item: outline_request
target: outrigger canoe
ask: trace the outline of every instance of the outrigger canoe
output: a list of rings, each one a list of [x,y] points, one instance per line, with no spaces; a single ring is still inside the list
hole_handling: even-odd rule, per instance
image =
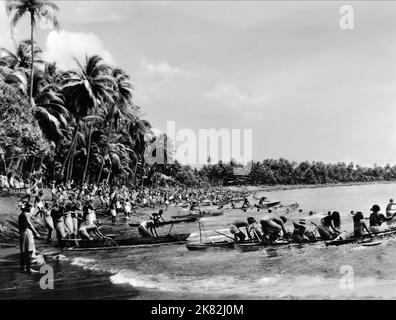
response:
[[[323,240],[319,238],[314,241],[308,242],[299,242],[295,241],[279,240],[274,242],[268,243],[270,242],[251,241],[235,242],[234,247],[240,249],[244,251],[255,250],[259,249],[262,247],[272,248],[292,246],[301,246],[319,244],[323,244],[323,243],[327,246],[336,246],[348,244],[360,244],[364,246],[374,246],[378,245],[382,243],[382,241],[375,241],[377,240],[392,236],[396,234],[396,228],[392,228],[382,232],[367,234],[360,237],[352,237],[347,239],[333,240]]]
[[[347,239],[326,241],[318,238],[316,241],[308,242],[300,242],[283,240],[279,240],[272,243],[266,242],[246,240],[241,242],[228,241],[197,243],[190,243],[186,244],[187,249],[192,250],[203,250],[214,247],[221,248],[234,248],[243,251],[252,251],[259,250],[262,248],[269,248],[274,249],[284,247],[298,247],[307,245],[324,244],[327,246],[336,246],[348,244],[359,244],[363,246],[376,246],[383,242],[379,240],[396,235],[396,228],[392,228],[392,229],[381,232],[368,234],[361,237],[352,237]]]
[[[199,250],[205,250],[211,248],[230,248],[228,249],[235,248],[244,251],[256,250],[261,247],[276,247],[290,245],[297,245],[300,243],[284,241],[279,241],[272,243],[268,243],[257,241],[253,241],[247,240],[240,242],[232,241],[228,241],[224,240],[224,241],[211,242],[207,242],[187,243],[186,246],[187,249],[192,251]]]
[[[282,247],[293,246],[300,246],[304,244],[314,244],[318,242],[309,242],[303,243],[284,240],[281,240],[273,242],[269,243],[269,242],[254,241],[234,242],[234,247],[242,251],[254,251],[264,247],[267,248],[274,248],[274,249]]]
[[[224,214],[224,211],[222,210],[210,210],[206,211],[201,211],[196,213],[192,213],[184,215],[177,215],[171,216],[171,218],[176,219],[186,218],[190,218],[194,217],[197,218],[211,216],[219,216]]]
[[[155,224],[156,227],[160,226],[169,225],[185,222],[194,222],[199,218],[195,216],[193,217],[186,217],[182,216],[184,217],[175,218],[171,220],[167,221],[160,221]],[[132,227],[139,227],[140,223],[129,223],[129,226]]]
[[[258,208],[262,209],[269,208],[279,205],[280,205],[281,201],[277,200],[273,200],[275,201],[265,201],[261,204],[256,204],[255,207]]]
[[[374,245],[380,244],[380,242],[373,241],[376,240],[381,239],[392,236],[396,234],[396,228],[392,228],[381,232],[374,233],[368,234],[366,234],[361,237],[352,237],[347,239],[335,240],[326,241],[326,246],[337,246],[347,244],[356,243],[368,246],[370,243]]]
[[[144,237],[140,238],[136,237],[131,238],[109,239],[111,238],[103,239],[88,240],[78,239],[61,239],[61,247],[66,248],[89,249],[98,249],[111,248],[124,247],[144,245],[149,245],[171,243],[184,243],[189,236],[191,234],[189,233],[181,234],[169,234],[164,236],[154,237]]]

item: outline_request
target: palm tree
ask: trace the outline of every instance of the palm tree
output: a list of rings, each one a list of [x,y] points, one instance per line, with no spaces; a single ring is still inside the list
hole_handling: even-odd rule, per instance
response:
[[[135,113],[136,107],[132,103],[132,86],[130,82],[130,77],[126,72],[119,68],[113,68],[111,71],[111,75],[114,80],[115,85],[115,89],[113,99],[113,103],[109,104],[107,112],[106,119],[108,123],[108,131],[107,140],[110,140],[110,136],[112,133],[113,122],[114,123],[116,132],[119,125],[119,121],[123,119],[130,121],[135,121],[136,119]],[[105,164],[105,161],[103,161],[100,169],[98,179],[98,184]],[[109,153],[109,145],[105,145],[106,150],[105,153]]]
[[[86,62],[84,66],[77,60],[75,60],[78,67],[77,71],[70,71],[65,74],[62,81],[63,85],[63,91],[68,108],[75,118],[76,125],[74,129],[73,137],[68,154],[64,160],[61,173],[63,175],[67,164],[73,157],[73,150],[75,150],[77,136],[81,118],[87,116],[88,112],[96,109],[105,105],[114,103],[115,90],[116,84],[113,77],[110,74],[110,68],[105,64],[100,56],[96,55],[90,57],[86,57]]]
[[[30,40],[25,40],[15,44],[15,50],[13,51],[6,48],[0,48],[0,80],[5,83],[17,88],[18,91],[24,95],[28,95],[28,85],[29,71],[31,64],[31,51]],[[35,47],[33,54],[34,58],[33,59],[35,65],[44,63],[43,62],[40,57],[42,51],[39,47]]]
[[[1,59],[0,65],[6,66],[11,69],[16,70],[20,69],[27,70],[31,68],[31,59],[32,55],[31,46],[31,40],[23,40],[18,43],[14,43],[15,45],[15,51],[10,50],[6,48],[0,48],[0,61]],[[34,45],[33,54],[33,65],[42,64],[45,62],[41,58],[42,51],[40,47]]]
[[[94,132],[94,127],[95,123],[103,123],[104,119],[100,116],[99,115],[95,116],[88,116],[83,118],[83,121],[87,128],[88,128],[87,133],[88,138],[88,142],[86,146],[86,160],[84,168],[82,180],[82,184],[86,183],[85,182],[89,162],[90,158],[92,141],[92,135]]]
[[[11,21],[11,27],[14,28],[18,24],[22,17],[26,15],[26,14],[30,15],[30,26],[31,30],[30,41],[31,50],[30,51],[31,55],[30,68],[30,83],[29,98],[32,105],[33,105],[33,85],[34,63],[34,35],[33,37],[34,30],[37,20],[46,19],[50,19],[54,28],[59,30],[59,24],[57,19],[53,12],[59,10],[57,6],[53,2],[49,1],[41,0],[7,0],[6,5],[6,11],[8,15],[13,14]],[[49,8],[53,10],[45,10]]]
[[[34,108],[34,112],[42,130],[49,140],[57,144],[60,140],[65,138],[63,132],[68,130],[73,118],[70,112],[65,107],[65,100],[61,90],[60,81],[61,74],[57,69],[55,63],[46,63],[43,70],[38,70],[35,74],[34,78],[33,95],[36,107]]]
[[[134,167],[133,172],[133,180],[135,184],[137,180],[137,176],[138,166],[143,164],[144,153],[148,142],[145,138],[147,132],[151,129],[151,125],[147,120],[138,119],[137,120],[129,124],[129,133],[133,141],[132,149],[133,149],[135,153],[138,157],[136,158]]]

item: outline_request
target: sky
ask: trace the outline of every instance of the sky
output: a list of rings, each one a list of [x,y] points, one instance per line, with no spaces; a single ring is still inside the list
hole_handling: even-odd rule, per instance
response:
[[[168,121],[175,121],[176,129],[189,128],[196,132],[200,129],[252,129],[252,156],[256,160],[281,157],[297,161],[352,162],[366,165],[396,163],[396,3],[388,1],[380,2],[272,1],[171,1],[93,1],[56,1],[60,9],[58,16],[63,30],[59,33],[46,29],[45,25],[38,25],[35,34],[47,60],[54,61],[62,68],[74,68],[73,56],[83,60],[85,54],[99,54],[110,64],[118,65],[130,74],[134,88],[134,102],[142,108],[144,115],[157,129],[165,130]],[[4,3],[0,3],[0,46],[13,47],[8,19],[5,14]],[[354,10],[354,30],[342,30],[338,24],[341,18],[340,7],[350,3]],[[14,31],[16,41],[29,38],[28,21],[23,21]]]

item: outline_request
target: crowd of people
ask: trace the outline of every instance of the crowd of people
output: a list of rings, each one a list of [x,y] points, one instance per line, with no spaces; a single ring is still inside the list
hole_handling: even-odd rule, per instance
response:
[[[257,205],[251,205],[248,199],[248,192],[237,192],[224,188],[189,188],[182,186],[163,187],[125,186],[112,186],[107,183],[78,185],[72,182],[56,184],[52,183],[49,189],[50,193],[44,191],[43,185],[40,179],[35,179],[27,185],[26,194],[20,200],[21,213],[18,219],[21,243],[21,270],[30,270],[30,262],[34,246],[34,237],[40,237],[31,219],[45,226],[47,230],[47,242],[54,242],[54,233],[59,244],[63,240],[84,239],[88,240],[107,237],[99,231],[101,225],[96,214],[104,214],[111,218],[111,223],[116,224],[118,220],[128,221],[138,208],[150,208],[161,207],[159,211],[150,215],[149,219],[142,221],[138,227],[138,233],[140,237],[158,237],[156,226],[163,220],[163,214],[170,205],[179,206],[188,206],[191,212],[196,209],[199,204],[207,201],[221,208],[226,204],[235,209],[235,203],[242,201],[242,211],[246,212],[247,208],[260,210],[262,204],[267,201],[263,196]],[[313,222],[309,217],[302,217],[292,221],[283,215],[273,215],[271,209],[257,222],[254,217],[249,217],[245,220],[238,220],[231,223],[230,231],[236,241],[252,240],[270,242],[282,240],[298,242],[313,242],[319,240],[328,240],[341,239],[352,236],[359,237],[367,234],[380,232],[393,223],[395,202],[391,199],[386,209],[386,215],[380,213],[380,206],[372,205],[370,218],[365,218],[362,212],[351,212],[354,226],[354,231],[352,235],[341,230],[341,218],[338,211],[330,212],[317,223]],[[286,228],[287,224],[292,225],[294,229]],[[293,208],[298,208],[296,203]],[[290,212],[285,210],[286,214]]]
[[[98,213],[110,216],[112,224],[116,224],[118,219],[129,220],[137,208],[150,208],[161,207],[158,213],[152,214],[148,220],[142,222],[138,228],[139,236],[144,237],[150,236],[154,237],[158,236],[155,227],[162,218],[163,212],[171,205],[187,204],[192,211],[198,202],[207,200],[220,206],[235,199],[237,193],[218,188],[196,189],[181,186],[165,187],[135,187],[123,185],[119,186],[111,186],[107,183],[78,185],[72,182],[66,183],[53,183],[49,186],[50,194],[45,193],[41,179],[37,178],[26,184],[25,194],[19,201],[21,212],[19,219],[21,246],[21,270],[30,270],[30,262],[34,246],[34,237],[40,236],[32,222],[40,219],[39,224],[45,225],[47,232],[47,242],[54,241],[54,233],[59,243],[66,239],[85,239],[89,240],[106,237],[99,230],[101,224],[97,217]]]

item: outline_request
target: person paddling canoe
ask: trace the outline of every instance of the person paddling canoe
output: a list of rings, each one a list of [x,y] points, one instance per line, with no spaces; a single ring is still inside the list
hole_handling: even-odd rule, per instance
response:
[[[163,215],[163,211],[161,208],[158,213],[155,212],[150,215],[151,220],[153,220],[154,224],[157,225],[160,221],[161,219],[164,223],[165,221],[162,216]]]
[[[102,224],[98,221],[94,221],[94,223],[92,224],[84,223],[83,222],[78,231],[79,235],[82,239],[92,240],[95,238],[104,239],[105,237],[99,230],[100,225]]]
[[[292,235],[292,239],[297,242],[301,243],[302,242],[312,242],[316,241],[316,239],[313,233],[313,232],[307,230],[306,224],[306,220],[305,219],[301,219],[298,221],[293,222],[294,229]]]
[[[370,221],[370,231],[374,233],[383,231],[387,228],[381,223],[392,220],[396,215],[396,213],[389,217],[385,217],[383,214],[379,213],[380,209],[380,207],[376,204],[375,203],[370,210],[372,211],[369,221]]]
[[[370,231],[365,221],[364,222],[364,217],[362,212],[356,212],[353,217],[354,227],[354,237],[361,237],[366,234],[369,234],[370,232]]]
[[[335,211],[336,212],[330,213],[329,211],[327,216],[321,219],[321,224],[317,226],[317,230],[319,233],[322,240],[332,240],[337,237],[340,233],[340,224],[339,213]]]
[[[247,219],[248,227],[247,229],[249,238],[252,240],[252,239],[261,241],[262,239],[262,234],[257,225],[256,220],[254,217],[248,217]]]
[[[142,222],[141,222],[138,228],[138,232],[140,237],[158,237],[158,235],[156,231],[155,224],[153,220],[146,220]]]
[[[261,211],[260,210],[263,206],[264,203],[266,199],[266,197],[261,197],[257,205],[256,203],[255,205],[253,206],[257,208],[257,211]]]
[[[390,199],[389,202],[386,207],[386,216],[389,217],[393,215],[392,211],[394,211],[393,206],[395,206],[396,204],[393,199]]]
[[[244,241],[246,237],[245,233],[240,230],[240,228],[245,227],[246,229],[246,233],[249,234],[248,227],[248,223],[243,221],[238,220],[233,222],[232,223],[230,227],[230,231],[233,236],[235,241],[240,242]]]
[[[284,225],[287,221],[287,218],[283,216],[270,218],[271,217],[266,216],[260,220],[260,223],[262,227],[263,238],[266,239],[271,242],[281,239],[283,236],[287,238],[287,232]]]

